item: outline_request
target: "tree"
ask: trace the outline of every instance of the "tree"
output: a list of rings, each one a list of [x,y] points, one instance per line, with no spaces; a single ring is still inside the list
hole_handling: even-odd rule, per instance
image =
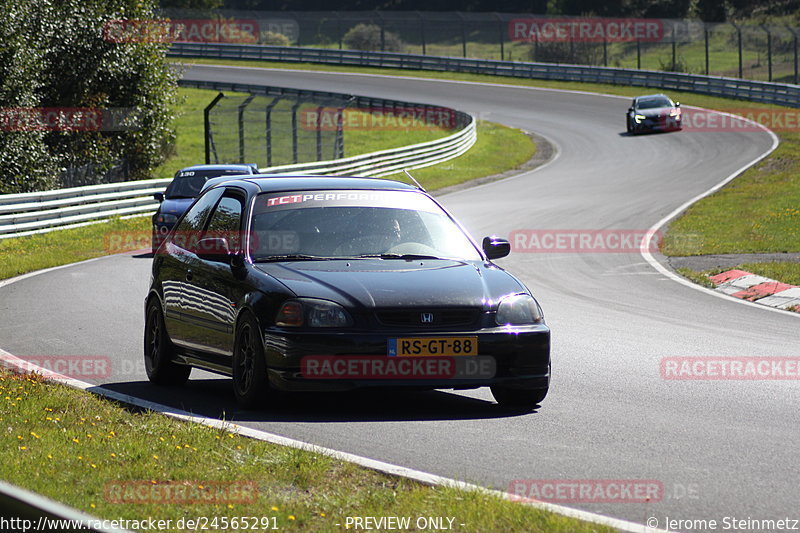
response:
[[[54,183],[56,169],[91,163],[101,170],[122,159],[126,160],[133,178],[149,177],[149,170],[163,160],[175,136],[169,127],[172,117],[170,106],[176,95],[176,73],[171,70],[165,55],[169,43],[160,41],[142,28],[151,28],[156,0],[19,0],[5,3],[0,8],[0,95],[7,109],[57,109],[67,114],[84,110],[98,113],[101,119],[91,127],[36,129],[25,131],[12,127],[0,132],[0,148],[11,147],[11,153],[3,149],[0,161],[0,193],[38,190]],[[119,35],[108,31],[122,20],[138,21]],[[128,115],[126,125],[108,125],[114,110]],[[29,153],[21,153],[24,145]]]

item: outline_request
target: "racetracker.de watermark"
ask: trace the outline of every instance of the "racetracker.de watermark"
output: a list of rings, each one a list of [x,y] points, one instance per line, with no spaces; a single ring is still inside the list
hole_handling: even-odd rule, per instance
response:
[[[56,355],[32,355],[21,358],[15,358],[13,362],[14,366],[21,371],[35,373],[47,378],[60,378],[64,377],[76,379],[108,379],[112,373],[112,362],[110,357],[98,355],[76,355],[72,356]]]
[[[691,380],[710,381],[729,380],[733,381],[752,380],[800,380],[800,357],[665,357],[660,360],[660,374],[663,380]]]
[[[660,42],[668,35],[664,23],[658,19],[614,18],[560,18],[536,17],[515,19],[509,21],[508,30],[509,40],[517,42],[559,43],[575,42],[594,43],[637,42]]]
[[[18,132],[39,131],[80,132],[98,132],[127,131],[139,129],[140,125],[135,108],[43,107],[2,107],[0,111],[0,131]]]
[[[646,237],[650,236],[648,251],[653,252],[658,250],[662,235],[659,231],[623,229],[611,230],[571,229],[519,229],[511,231],[509,239],[514,252],[521,253],[639,253],[644,245]]]
[[[779,132],[795,132],[800,131],[800,110],[794,109],[775,109],[751,107],[730,109],[725,112],[701,109],[684,109],[682,116],[682,128],[684,132],[764,132],[764,128]]]
[[[378,379],[417,380],[492,379],[496,373],[496,360],[489,356],[423,356],[419,357],[365,356],[306,356],[301,359],[301,375],[307,379],[374,380]]]
[[[452,109],[441,107],[395,108],[366,107],[362,108],[343,108],[322,107],[303,110],[299,113],[299,122],[302,129],[310,131],[362,130],[377,131],[404,131],[417,130],[426,131],[442,129],[452,130],[457,127],[457,112]]]
[[[512,501],[535,501],[555,503],[645,503],[660,502],[664,497],[664,486],[662,482],[657,480],[627,479],[590,479],[570,480],[548,479],[517,479],[510,482],[507,492]]]
[[[254,481],[180,481],[132,480],[130,481],[111,481],[106,483],[104,487],[104,498],[107,502],[117,504],[237,504],[254,503],[258,496],[258,487]]]
[[[175,19],[169,20],[147,19],[110,20],[104,24],[102,32],[104,40],[114,43],[161,43],[184,42],[222,43],[254,44],[258,42],[260,31],[259,21],[252,19]]]

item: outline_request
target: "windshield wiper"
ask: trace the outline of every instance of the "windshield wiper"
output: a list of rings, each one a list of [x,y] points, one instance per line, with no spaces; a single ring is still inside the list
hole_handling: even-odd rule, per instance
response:
[[[394,260],[392,259],[405,260],[437,259],[443,259],[436,256],[431,255],[419,254],[407,254],[385,253],[380,254],[365,254],[357,256],[359,258],[376,258]]]
[[[179,199],[192,199],[195,197],[193,196],[174,195],[172,196],[166,196],[166,199],[170,200]]]
[[[284,255],[278,255],[262,257],[255,260],[255,262],[270,262],[293,261],[303,261],[326,260],[331,260],[336,258],[298,254],[288,254]]]

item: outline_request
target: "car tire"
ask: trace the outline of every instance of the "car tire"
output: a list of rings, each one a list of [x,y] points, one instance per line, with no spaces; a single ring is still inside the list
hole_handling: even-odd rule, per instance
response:
[[[629,117],[626,117],[626,129],[627,133],[632,133],[633,129]]]
[[[144,357],[145,369],[149,380],[154,384],[168,386],[181,386],[188,380],[192,367],[176,363],[172,359],[175,352],[174,347],[167,334],[162,310],[159,300],[155,297],[150,299],[147,306],[144,340]]]
[[[549,388],[529,388],[497,385],[490,386],[492,394],[499,405],[505,408],[518,409],[531,409],[542,402],[547,395]]]
[[[268,396],[269,386],[263,344],[256,320],[250,314],[246,314],[241,317],[237,326],[234,346],[233,365],[232,371],[234,392],[237,402],[244,408],[251,409],[259,406]]]

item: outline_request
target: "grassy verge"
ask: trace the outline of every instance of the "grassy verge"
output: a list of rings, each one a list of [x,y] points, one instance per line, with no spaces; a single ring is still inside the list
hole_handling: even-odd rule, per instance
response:
[[[126,233],[147,234],[151,227],[149,217],[139,217],[125,220],[118,219],[103,223],[23,237],[4,239],[0,240],[0,280],[38,270],[72,263],[105,255],[119,250],[110,249],[109,236],[115,233]],[[147,242],[143,246],[150,246]]]
[[[676,256],[733,253],[800,252],[800,164],[800,131],[777,131],[781,144],[769,157],[745,172],[730,184],[715,194],[696,203],[671,224],[665,236],[662,251],[665,255]],[[518,86],[541,87],[577,90],[631,96],[657,90],[637,87],[521,79],[473,74],[348,67],[326,65],[247,61],[228,61],[224,64],[286,69],[304,69],[339,72],[356,72],[504,84]],[[738,113],[744,109],[757,110],[788,110],[783,107],[668,90],[672,97],[688,105]],[[800,263],[781,263],[779,273],[789,279],[796,279],[800,274]],[[220,65],[220,61],[196,59],[193,63]],[[698,133],[683,132],[682,135]]]
[[[138,520],[149,518],[173,521],[167,531],[176,531],[179,518],[258,517],[277,529],[312,531],[342,531],[348,516],[408,516],[414,521],[419,517],[453,517],[455,531],[562,532],[612,531],[601,527],[485,495],[448,488],[432,487],[376,472],[318,454],[265,443],[217,429],[181,422],[153,412],[132,412],[90,394],[29,376],[13,375],[0,370],[0,420],[4,429],[0,438],[0,478],[102,518]],[[249,529],[241,523],[232,530]]]

